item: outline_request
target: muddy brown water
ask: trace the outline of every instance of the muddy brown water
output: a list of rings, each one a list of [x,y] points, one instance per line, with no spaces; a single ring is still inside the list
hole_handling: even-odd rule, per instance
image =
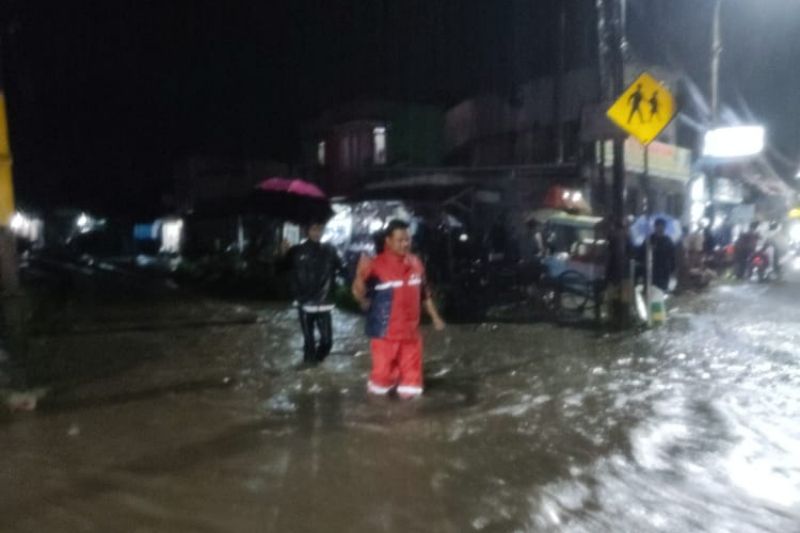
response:
[[[427,395],[415,402],[368,398],[363,387],[369,363],[360,317],[337,313],[335,354],[319,369],[294,371],[302,347],[293,311],[284,307],[194,300],[68,308],[63,327],[34,341],[34,351],[49,362],[41,374],[56,383],[54,394],[35,413],[0,422],[0,530],[7,532],[403,532],[698,532],[800,532],[800,313],[798,284],[722,286],[698,296],[673,300],[667,327],[639,334],[601,334],[542,324],[477,324],[452,326],[442,334],[425,330]]]

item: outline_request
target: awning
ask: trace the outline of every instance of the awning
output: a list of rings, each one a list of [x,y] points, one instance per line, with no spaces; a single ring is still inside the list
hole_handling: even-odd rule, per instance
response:
[[[689,149],[657,141],[650,144],[648,150],[648,172],[651,177],[673,180],[683,184],[687,184],[691,176],[692,153]],[[637,140],[630,138],[625,141],[624,148],[625,167],[627,172],[639,174],[644,173],[645,149]],[[604,163],[607,168],[611,168],[613,163],[613,148],[612,141],[607,141],[604,153],[605,157]],[[598,162],[600,158],[599,152],[597,158]]]
[[[794,192],[784,181],[775,175],[767,174],[756,174],[743,172],[740,177],[743,182],[752,187],[761,193],[767,196],[774,196],[791,197]]]
[[[580,228],[593,228],[602,222],[603,218],[585,215],[578,215],[570,214],[564,211],[547,208],[531,211],[525,218],[526,222],[534,220],[541,223],[551,223],[566,226]]]
[[[428,203],[443,203],[453,199],[463,199],[469,195],[475,202],[495,204],[500,202],[501,198],[500,191],[492,188],[476,180],[472,180],[456,175],[436,173],[386,180],[367,184],[359,191],[349,196],[347,200],[351,201],[374,200],[395,200]]]

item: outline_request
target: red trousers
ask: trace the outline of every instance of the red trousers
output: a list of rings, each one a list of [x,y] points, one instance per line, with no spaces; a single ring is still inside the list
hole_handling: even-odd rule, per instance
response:
[[[406,397],[420,395],[423,390],[422,367],[422,339],[418,337],[413,339],[399,341],[382,339],[371,339],[372,365],[372,371],[369,378],[368,387],[369,392],[376,394],[386,394],[396,387],[398,395]]]

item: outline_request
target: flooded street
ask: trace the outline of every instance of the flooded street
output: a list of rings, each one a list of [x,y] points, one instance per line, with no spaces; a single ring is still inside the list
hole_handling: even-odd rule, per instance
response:
[[[0,5],[0,533],[800,533],[800,51],[800,0],[453,0],[115,1],[71,2],[8,0]]]
[[[704,294],[672,300],[668,326],[640,334],[604,334],[543,324],[453,324],[442,334],[425,329],[427,395],[414,402],[368,398],[364,387],[370,363],[360,317],[338,312],[335,318],[336,342],[333,355],[320,368],[298,372],[302,341],[294,312],[285,305],[223,302],[181,297],[154,302],[66,306],[60,323],[34,341],[34,353],[55,362],[39,372],[54,388],[37,411],[0,421],[0,530],[7,532],[321,532],[677,532],[791,532],[800,530],[800,283],[720,286]]]

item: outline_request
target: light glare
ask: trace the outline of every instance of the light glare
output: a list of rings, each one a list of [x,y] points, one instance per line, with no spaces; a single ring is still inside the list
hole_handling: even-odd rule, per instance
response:
[[[789,232],[790,241],[793,243],[800,243],[800,223],[795,223],[790,227]]]
[[[706,133],[703,152],[704,156],[722,158],[746,157],[756,155],[763,151],[765,139],[765,129],[761,126],[737,126],[711,130]]]

